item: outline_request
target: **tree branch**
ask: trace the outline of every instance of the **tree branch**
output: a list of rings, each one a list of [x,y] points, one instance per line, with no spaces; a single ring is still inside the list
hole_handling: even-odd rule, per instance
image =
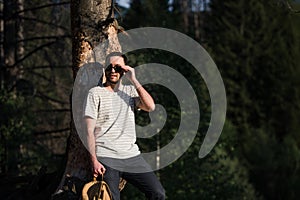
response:
[[[55,133],[59,133],[63,132],[70,131],[70,128],[66,128],[62,129],[50,130],[38,132],[34,132],[34,135],[42,135]]]
[[[279,5],[280,3],[285,6],[286,6],[288,10],[294,13],[300,13],[300,10],[296,10],[293,8],[292,7],[289,1],[287,0],[279,0],[278,3]]]
[[[36,37],[28,38],[21,40],[17,41],[17,43],[19,43],[23,42],[36,40],[49,39],[55,39],[57,40],[63,38],[70,38],[71,40],[71,35],[62,35],[60,36],[44,36]]]
[[[52,82],[52,79],[47,77],[47,76],[44,75],[33,71],[30,71],[30,73],[39,77],[49,82]]]
[[[16,61],[13,65],[9,66],[6,67],[8,68],[13,68],[17,66],[17,65],[21,63],[27,58],[38,51],[44,48],[45,47],[50,46],[55,43],[57,42],[55,41],[53,41],[42,45],[38,47],[32,51],[30,52],[22,58]]]
[[[22,70],[30,70],[41,69],[45,69],[49,68],[54,69],[61,69],[59,68],[67,69],[72,67],[72,65],[71,65],[65,64],[67,65],[54,65],[56,66],[52,65],[37,66],[31,67],[27,67]]]
[[[58,6],[63,5],[70,4],[70,1],[64,1],[66,2],[55,3],[47,4],[31,8],[27,8],[27,9],[20,10],[17,12],[15,12],[13,16],[18,15],[18,14],[30,11],[41,9],[49,7]]]
[[[56,99],[55,99],[49,96],[42,93],[43,92],[38,91],[36,95],[34,96],[40,97],[42,99],[48,100],[53,102],[65,105],[69,105],[70,103],[69,101],[65,102],[67,101],[63,101]]]
[[[32,112],[70,112],[70,109],[44,109],[40,110],[36,110]]]
[[[300,13],[300,10],[297,10],[293,9],[291,5],[288,0],[287,0],[283,3],[285,3],[288,9],[292,12],[296,13]]]
[[[58,24],[53,23],[38,19],[34,18],[26,17],[19,17],[24,20],[34,21],[40,23],[49,25],[62,29],[66,31],[69,31],[69,29],[68,29],[64,26],[56,25]]]

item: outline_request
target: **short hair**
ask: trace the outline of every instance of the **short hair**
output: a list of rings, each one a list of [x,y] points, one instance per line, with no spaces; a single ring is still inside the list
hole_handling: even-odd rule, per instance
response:
[[[119,52],[113,52],[109,53],[106,57],[105,62],[105,69],[110,63],[110,58],[114,56],[119,56],[123,58],[124,59],[124,63],[127,64],[127,58],[123,53]]]

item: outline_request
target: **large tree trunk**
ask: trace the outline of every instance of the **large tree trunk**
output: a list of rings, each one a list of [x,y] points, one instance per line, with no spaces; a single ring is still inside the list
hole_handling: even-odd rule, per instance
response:
[[[73,75],[75,81],[75,79],[79,70],[94,64],[98,66],[103,63],[106,55],[113,51],[122,51],[117,37],[118,27],[116,22],[113,18],[113,7],[112,0],[71,0],[72,36],[72,49]],[[71,123],[71,131],[67,151],[67,159],[66,168],[56,194],[60,194],[60,192],[69,193],[71,192],[79,198],[83,184],[92,178],[91,168],[89,156],[87,151],[78,135],[73,119]],[[93,79],[85,80],[87,87],[85,88],[86,92],[98,83],[99,77]]]

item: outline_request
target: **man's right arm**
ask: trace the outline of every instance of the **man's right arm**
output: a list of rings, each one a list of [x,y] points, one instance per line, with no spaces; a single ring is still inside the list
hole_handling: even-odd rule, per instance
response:
[[[87,147],[91,157],[92,164],[93,170],[93,174],[95,178],[96,176],[97,178],[98,174],[103,174],[105,173],[105,169],[104,167],[97,159],[95,148],[95,138],[94,133],[96,122],[96,120],[90,117],[85,117],[85,121],[87,129]]]

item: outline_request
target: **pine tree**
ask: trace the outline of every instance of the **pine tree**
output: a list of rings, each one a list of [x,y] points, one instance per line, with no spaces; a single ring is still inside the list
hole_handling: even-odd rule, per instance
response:
[[[170,27],[172,22],[170,19],[169,7],[168,0],[132,0],[130,4],[130,8],[124,17],[124,21],[123,22],[124,26],[128,31],[128,28],[147,27],[147,26],[164,27]]]
[[[299,111],[294,109],[299,107],[298,84],[297,77],[300,71],[296,68],[297,54],[297,44],[291,20],[291,15],[286,7],[282,7],[274,1],[222,1],[212,0],[211,5],[211,11],[206,19],[206,27],[207,45],[223,76],[227,93],[228,107],[227,120],[231,121],[237,129],[238,153],[242,163],[247,163],[250,177],[256,188],[266,199],[280,199],[284,198],[295,199],[296,193],[293,189],[300,179],[292,176],[292,172],[298,171],[292,163],[299,163],[296,158],[299,151],[299,141],[291,142],[291,138],[295,138],[295,132],[299,132],[298,126],[293,121],[299,118]],[[292,162],[284,162],[287,152],[293,152],[289,158]]]

